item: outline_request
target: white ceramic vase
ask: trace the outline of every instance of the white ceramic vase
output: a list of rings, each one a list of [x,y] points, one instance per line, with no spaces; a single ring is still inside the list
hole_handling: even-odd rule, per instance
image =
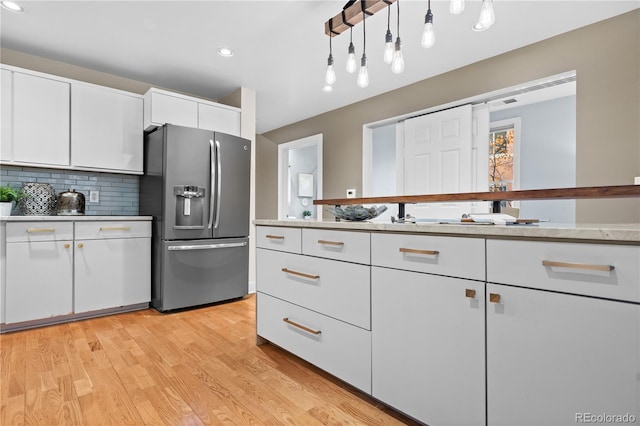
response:
[[[9,216],[11,215],[12,207],[13,203],[11,202],[0,202],[0,216]]]

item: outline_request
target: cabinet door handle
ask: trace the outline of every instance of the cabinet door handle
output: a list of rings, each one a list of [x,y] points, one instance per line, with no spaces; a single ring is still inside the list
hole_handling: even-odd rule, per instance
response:
[[[272,239],[283,240],[286,238],[284,236],[268,234],[267,233],[266,238]]]
[[[500,294],[492,293],[490,293],[489,296],[489,301],[492,303],[500,303],[501,298]]]
[[[318,275],[312,275],[288,269],[289,268],[282,268],[282,271],[288,274],[290,274],[300,276],[305,278],[314,279],[318,279],[321,277]]]
[[[318,335],[321,334],[321,330],[315,330],[292,321],[285,317],[283,320],[284,322],[302,330],[309,333],[314,335]]]
[[[476,292],[476,290],[472,289],[465,289],[465,297],[470,298],[475,298]]]
[[[55,232],[55,228],[27,228],[26,232],[29,233],[50,232]]]
[[[78,243],[78,248],[83,248],[84,246],[84,244],[82,243]]]
[[[605,265],[585,264],[577,263],[563,262],[543,260],[541,265],[548,267],[558,267],[567,268],[588,270],[605,271],[611,271],[616,268],[612,265]]]
[[[405,248],[401,247],[400,249],[399,247],[399,252],[404,253],[414,254],[433,255],[438,255],[440,251],[430,250],[423,250],[417,249]]]
[[[130,227],[100,227],[99,230],[102,231],[129,231],[130,229]]]
[[[344,242],[335,241],[323,240],[318,240],[317,242],[318,244],[327,245],[340,246],[344,246]]]
[[[66,249],[70,248],[70,244],[69,243],[65,243],[64,246],[65,250]]]

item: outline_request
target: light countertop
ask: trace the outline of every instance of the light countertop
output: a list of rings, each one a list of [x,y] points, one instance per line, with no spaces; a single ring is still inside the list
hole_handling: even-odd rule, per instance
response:
[[[64,221],[148,221],[152,220],[152,216],[108,216],[86,215],[59,215],[47,216],[28,215],[24,216],[0,216],[0,222],[41,222]]]
[[[640,244],[640,223],[626,224],[582,224],[544,223],[528,225],[446,224],[425,222],[413,224],[395,224],[387,222],[367,222],[292,220],[278,220],[259,219],[252,222],[257,226],[276,226],[323,229],[350,230],[381,232],[400,232],[434,234],[443,234],[463,236],[506,238],[529,239],[564,240],[604,242],[614,242],[630,244]]]

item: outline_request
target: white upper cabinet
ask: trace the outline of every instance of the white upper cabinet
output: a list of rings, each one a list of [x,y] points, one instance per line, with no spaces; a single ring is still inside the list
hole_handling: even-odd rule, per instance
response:
[[[71,166],[78,168],[102,169],[121,172],[143,173],[143,100],[141,96],[89,84],[73,83],[71,90]]]
[[[1,73],[1,139],[0,160],[2,164],[78,170],[90,170],[132,174],[143,174],[143,96],[136,94],[15,67],[2,65]]]
[[[183,96],[171,94],[170,92],[160,91],[156,89],[150,89],[145,95],[144,120],[144,129],[148,130],[156,126],[160,126],[166,123],[194,128],[198,126],[198,105],[195,100],[191,100]]]
[[[202,129],[211,130],[238,136],[240,136],[240,113],[234,109],[227,107],[198,103],[198,127]]]
[[[12,72],[2,68],[0,78],[0,100],[1,98],[0,111],[1,115],[0,120],[0,160],[11,161],[12,157],[12,124],[13,120],[12,111],[12,105],[13,101],[12,96]]]
[[[12,123],[11,158],[6,160],[18,163],[31,163],[64,166],[69,164],[69,153],[70,87],[69,83],[33,75],[14,72],[13,76]]]
[[[240,136],[240,121],[241,113],[239,108],[229,106],[154,88],[150,88],[144,96],[144,129],[149,130],[167,123],[177,125],[216,131],[233,135]]]

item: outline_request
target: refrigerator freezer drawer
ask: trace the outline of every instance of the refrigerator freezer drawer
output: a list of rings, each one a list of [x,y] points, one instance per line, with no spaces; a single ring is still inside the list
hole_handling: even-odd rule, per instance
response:
[[[232,239],[179,241],[166,241],[162,243],[162,254],[161,271],[156,271],[154,285],[153,306],[160,311],[165,311],[185,308],[238,298],[248,294],[248,268],[249,250],[247,238]]]

